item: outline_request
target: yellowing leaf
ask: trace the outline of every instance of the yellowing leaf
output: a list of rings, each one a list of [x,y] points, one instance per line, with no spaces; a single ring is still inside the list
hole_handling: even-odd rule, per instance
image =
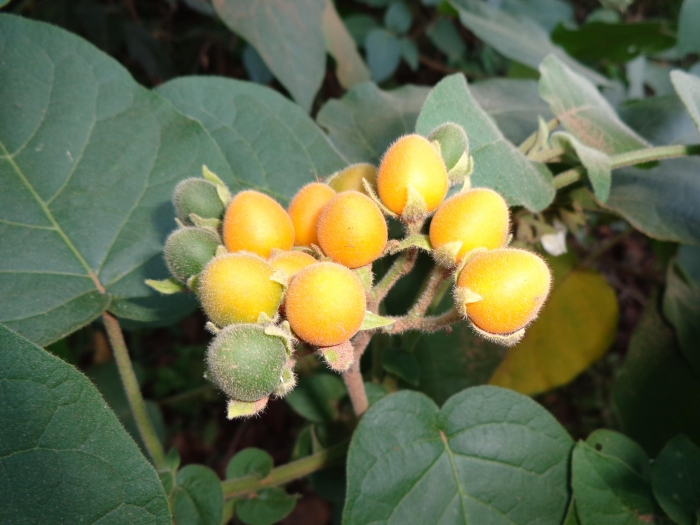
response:
[[[537,320],[529,327],[523,340],[509,350],[501,364],[490,379],[490,384],[510,388],[524,394],[533,395],[566,384],[603,355],[613,341],[618,318],[618,306],[615,294],[610,285],[597,273],[576,269],[570,273],[556,286]]]

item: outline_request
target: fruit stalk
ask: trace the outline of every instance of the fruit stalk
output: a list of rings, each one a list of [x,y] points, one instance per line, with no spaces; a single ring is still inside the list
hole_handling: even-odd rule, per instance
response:
[[[353,342],[354,354],[354,361],[350,368],[342,374],[343,379],[346,385],[351,402],[355,413],[359,419],[367,409],[369,405],[362,375],[360,369],[360,361],[361,357],[371,340],[372,334],[369,332],[362,332],[355,337]]]
[[[411,271],[415,263],[418,253],[417,248],[410,248],[399,255],[386,273],[373,289],[371,293],[371,303],[378,305],[384,299],[390,290],[399,279]]]
[[[117,319],[107,312],[102,315],[106,330],[114,355],[125,392],[143,443],[157,470],[165,467],[165,455],[161,444],[156,434],[155,429],[147,411],[130,358],[121,328]]]

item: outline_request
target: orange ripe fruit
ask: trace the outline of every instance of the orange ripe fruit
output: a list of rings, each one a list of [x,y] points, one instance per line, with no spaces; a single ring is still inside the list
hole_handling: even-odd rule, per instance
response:
[[[359,278],[349,269],[336,263],[325,262],[308,266],[295,275],[288,286],[285,298],[286,315],[292,329],[302,340],[314,345],[324,347],[337,345],[350,339],[359,329],[363,322],[366,309],[365,291]]]
[[[222,327],[235,323],[256,323],[261,312],[270,317],[274,316],[282,299],[283,291],[282,285],[269,279],[274,272],[273,267],[264,260],[254,255],[242,253],[227,253],[214,258],[206,265],[199,277],[198,286],[198,295],[205,313],[216,325]]]
[[[230,202],[226,210],[223,221],[223,242],[229,252],[248,251],[267,258],[272,249],[289,250],[294,242],[294,228],[290,217],[281,205],[265,194],[252,190],[247,190],[237,194]]]
[[[317,229],[319,245],[327,256],[340,263],[350,268],[357,268],[371,263],[381,255],[386,245],[388,238],[387,224],[383,215],[375,203],[367,196],[356,191],[348,191],[337,194],[323,209],[319,218]]]
[[[456,285],[458,290],[465,288],[481,296],[482,300],[459,305],[474,324],[486,332],[496,334],[509,334],[524,327],[536,317],[549,292],[551,280],[551,273],[545,262],[536,254],[521,249],[504,248],[485,252],[477,253],[469,260],[459,276]]]
[[[446,200],[437,210],[432,219],[429,232],[431,244],[435,250],[448,243],[461,241],[462,245],[457,255],[457,259],[461,260],[468,252],[476,248],[484,247],[488,250],[502,247],[507,239],[509,224],[509,210],[506,202],[497,192],[486,188],[477,188],[454,196]]]
[[[283,270],[288,278],[290,278],[304,268],[318,262],[315,258],[308,254],[300,251],[288,251],[286,252],[281,252],[271,257],[269,260],[270,265],[276,270]]]
[[[426,204],[428,212],[434,211],[443,200],[449,187],[447,171],[443,160],[438,152],[426,138],[416,134],[410,134],[400,138],[389,147],[381,161],[377,176],[377,189],[379,198],[386,207],[397,214],[402,214],[407,203],[409,186],[422,196]]]
[[[317,230],[318,219],[322,209],[336,194],[335,190],[323,183],[310,183],[300,189],[298,193],[293,198],[289,206],[288,211],[294,227],[295,235],[295,245],[300,246],[310,246],[312,243],[318,245]]]

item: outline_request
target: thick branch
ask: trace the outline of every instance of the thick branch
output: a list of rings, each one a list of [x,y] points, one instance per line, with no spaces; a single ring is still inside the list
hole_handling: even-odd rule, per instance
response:
[[[438,331],[442,329],[446,329],[451,325],[464,319],[456,310],[453,309],[438,316],[418,317],[407,316],[396,318],[395,322],[388,331],[392,334],[399,334],[404,332],[413,330],[426,332],[430,333]]]

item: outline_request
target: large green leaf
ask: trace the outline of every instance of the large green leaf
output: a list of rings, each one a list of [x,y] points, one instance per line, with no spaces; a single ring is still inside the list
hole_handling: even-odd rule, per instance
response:
[[[624,366],[613,387],[612,398],[614,407],[619,417],[623,431],[642,446],[652,456],[656,455],[668,440],[683,432],[696,442],[700,444],[700,377],[681,355],[672,329],[660,317],[655,298],[650,301],[646,312],[632,336]]]
[[[584,144],[610,154],[619,153],[649,147],[648,143],[622,122],[615,111],[600,93],[594,84],[555,55],[550,55],[540,64],[540,96],[548,102],[553,113],[557,116],[564,127]]]
[[[439,409],[429,398],[417,392],[403,391],[386,397],[376,403],[366,412],[353,436],[348,455],[348,488],[343,517],[344,525],[362,525],[372,523],[411,525],[486,523],[494,525],[516,525],[534,523],[559,525],[564,518],[569,497],[567,487],[572,439],[548,412],[531,399],[516,393],[495,387],[483,386],[468,389],[452,397]]]
[[[648,467],[648,457],[635,442],[622,435],[607,431],[607,439],[599,439],[599,436],[592,435],[587,442],[579,442],[574,449],[572,463],[572,484],[578,517],[581,525],[628,525],[654,522],[654,516],[657,511],[651,489]],[[638,466],[646,461],[646,472],[639,472]]]
[[[261,190],[286,203],[303,184],[330,175],[347,164],[318,127],[300,108],[272,90],[246,82],[214,77],[185,77],[165,83],[157,89],[158,93],[169,100],[184,114],[200,122],[209,132],[221,149],[240,185]]]
[[[339,15],[332,0],[326,0],[323,16],[323,31],[327,50],[336,62],[336,73],[339,83],[348,90],[355,85],[370,79],[370,72],[359,54],[354,40]]]
[[[508,140],[516,144],[520,143],[538,129],[538,117],[542,116],[546,120],[550,120],[553,116],[549,107],[539,96],[538,83],[534,80],[494,78],[470,84],[470,90],[477,102],[491,117]]]
[[[700,245],[700,208],[697,204],[700,193],[700,158],[680,158],[662,161],[656,168],[646,170],[632,167],[615,170],[613,176],[610,196],[605,206],[621,215],[641,231],[653,238],[690,244]]]
[[[338,402],[347,395],[346,387],[342,380],[335,374],[315,374],[300,380],[294,390],[285,397],[285,401],[301,416],[311,421],[319,422],[335,419],[338,415]]]
[[[700,448],[684,435],[679,435],[667,443],[654,462],[652,469],[652,485],[654,494],[663,510],[679,525],[696,525],[700,516]]]
[[[53,26],[8,15],[0,15],[0,234],[0,292],[4,299],[0,308],[0,321],[42,345],[60,338],[96,318],[106,309],[126,318],[151,321],[163,317],[177,317],[195,306],[189,296],[163,298],[144,285],[144,278],[166,278],[167,272],[160,253],[163,240],[174,224],[170,198],[174,185],[184,177],[198,175],[204,162],[230,183],[235,179],[217,146],[201,125],[182,116],[167,101],[138,85],[120,64],[79,38]]]
[[[534,395],[565,384],[569,382],[605,354],[615,337],[618,319],[618,306],[615,292],[602,276],[594,272],[575,270],[558,283],[536,321],[528,328],[522,341],[508,350],[507,355],[490,380],[490,384],[510,388],[525,394]]]
[[[678,24],[678,42],[677,47],[680,52],[685,53],[700,52],[700,0],[683,0],[679,15]]]
[[[530,162],[506,139],[488,115],[477,103],[470,91],[463,75],[456,74],[445,78],[436,85],[427,98],[416,124],[416,132],[426,136],[435,128],[447,122],[453,122],[463,127],[470,141],[470,153],[474,159],[474,171],[471,177],[473,186],[490,187],[501,193],[511,205],[523,205],[532,210],[541,210],[551,202],[554,196],[551,174],[544,165]]]
[[[552,43],[547,32],[530,18],[521,14],[512,14],[479,0],[451,0],[451,4],[457,9],[461,22],[478,37],[508,58],[536,69],[545,58],[552,53],[569,66],[593,82],[599,85],[605,85],[609,83],[606,78],[569,57],[563,50]]]
[[[700,134],[697,128],[680,99],[675,94],[670,96],[652,97],[639,101],[633,101],[619,108],[619,115],[624,122],[646,139],[653,144],[695,144],[700,142]]]
[[[501,9],[516,16],[521,15],[527,16],[536,22],[550,33],[558,23],[575,23],[574,13],[572,7],[567,3],[561,0],[504,0],[500,5]]]
[[[171,504],[173,511],[173,520],[178,525],[217,525],[221,523],[224,511],[224,500],[220,481],[216,473],[211,469],[202,465],[187,465],[176,473],[175,484],[171,497]]]
[[[417,118],[428,92],[428,88],[408,85],[392,91],[383,91],[372,83],[362,83],[346,93],[342,99],[328,101],[321,109],[317,117],[318,124],[327,130],[331,140],[347,159],[352,162],[378,162],[390,144],[401,135],[412,132]]]
[[[171,523],[166,496],[154,470],[125,431],[91,382],[71,366],[0,325],[0,455],[0,522],[29,524],[66,523],[103,523],[133,525],[159,524],[167,525]]]
[[[679,70],[670,72],[671,80],[679,96],[685,105],[688,111],[700,130],[700,78]]]
[[[218,14],[227,26],[240,35],[253,45],[269,68],[305,111],[310,111],[313,100],[323,80],[326,63],[326,51],[322,24],[326,0],[298,0],[292,3],[284,0],[214,0],[213,4]]]

